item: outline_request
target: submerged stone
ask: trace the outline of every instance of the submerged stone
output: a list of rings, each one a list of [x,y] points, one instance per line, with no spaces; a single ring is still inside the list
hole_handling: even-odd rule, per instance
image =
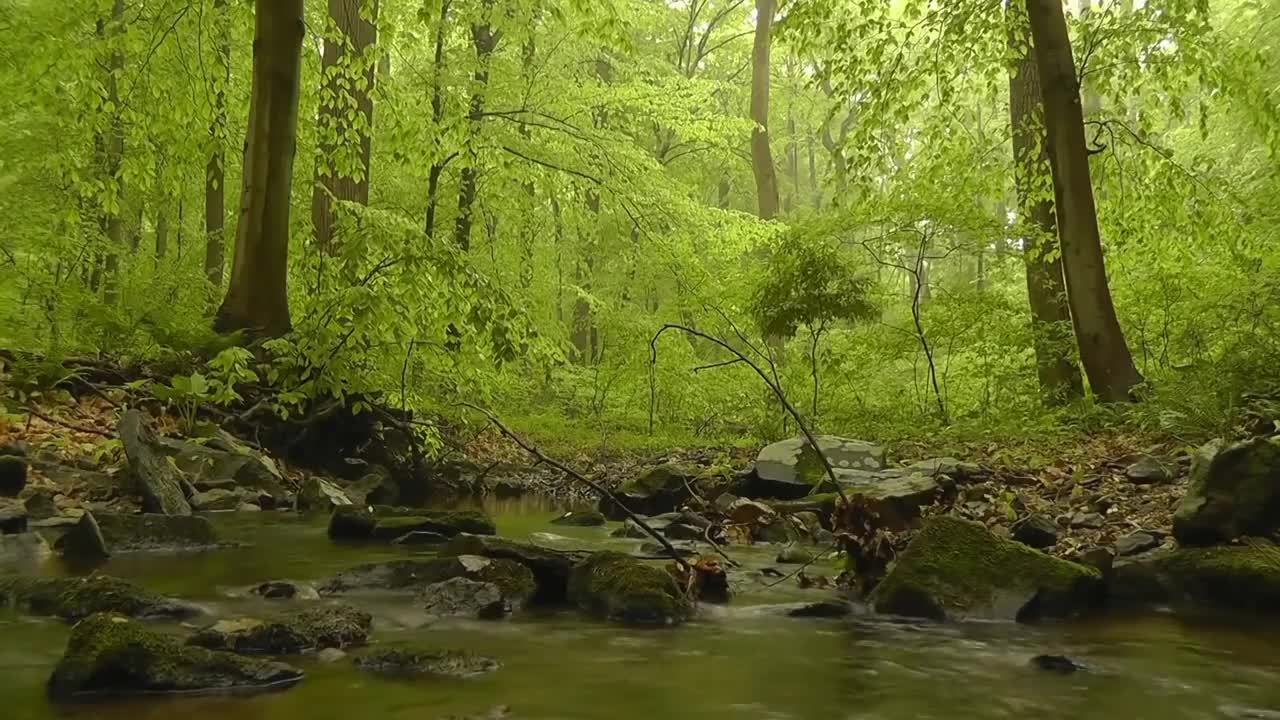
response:
[[[203,613],[202,609],[192,604],[152,593],[127,581],[108,576],[96,575],[87,577],[49,578],[22,576],[0,577],[0,604],[39,615],[52,615],[68,620],[78,620],[98,612],[108,612],[137,618],[190,618]]]
[[[425,587],[419,596],[428,615],[439,618],[450,617],[463,617],[488,620],[503,618],[514,610],[513,603],[503,596],[502,591],[496,584],[457,577]]]
[[[569,599],[588,614],[627,624],[652,625],[670,625],[682,622],[692,615],[692,606],[672,575],[664,570],[619,553],[599,552],[591,555],[574,566],[568,587]]]
[[[1101,588],[1101,575],[1096,569],[1054,558],[1017,542],[996,537],[981,524],[943,515],[929,520],[896,561],[870,597],[877,612],[942,620],[976,618],[1033,621],[1040,618],[1074,616],[1096,604]]]
[[[212,649],[248,654],[288,655],[328,648],[343,648],[366,643],[372,624],[372,617],[366,612],[347,605],[334,605],[309,608],[300,612],[287,614],[268,621],[245,618],[221,620],[200,630],[188,640],[189,644]]]
[[[304,677],[302,671],[282,663],[257,660],[185,645],[177,638],[148,629],[119,615],[99,613],[82,620],[73,629],[63,657],[55,668],[47,684],[48,694],[55,700],[82,700],[96,697],[282,689],[294,685]]]
[[[376,651],[355,659],[355,666],[364,671],[377,674],[399,676],[437,676],[463,678],[491,672],[499,668],[500,664],[495,660],[461,651],[406,648],[390,648]]]

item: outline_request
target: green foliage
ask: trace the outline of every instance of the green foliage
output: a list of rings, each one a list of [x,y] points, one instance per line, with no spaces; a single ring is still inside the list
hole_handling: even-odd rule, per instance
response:
[[[792,338],[800,327],[823,328],[837,320],[855,321],[873,318],[878,311],[869,299],[871,278],[857,275],[835,245],[821,240],[806,242],[806,238],[795,238],[785,243],[771,254],[767,272],[752,297],[750,311],[764,335]]]

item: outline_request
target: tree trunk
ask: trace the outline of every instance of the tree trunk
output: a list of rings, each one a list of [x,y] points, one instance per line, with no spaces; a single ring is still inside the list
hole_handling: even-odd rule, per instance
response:
[[[367,206],[369,198],[373,100],[372,93],[375,81],[376,63],[371,51],[377,40],[378,0],[328,0],[328,14],[335,36],[325,38],[322,58],[319,121],[320,140],[311,210],[315,241],[321,251],[333,256],[338,250],[334,242],[335,219],[333,201],[352,202]],[[357,146],[353,151],[345,146],[353,135]]]
[[[157,210],[155,244],[155,253],[157,259],[162,259],[166,257],[167,251],[169,231],[168,201],[162,198]]]
[[[304,35],[303,0],[277,0],[257,3],[256,12],[252,90],[244,156],[243,181],[232,271],[228,291],[215,320],[215,329],[223,333],[243,329],[264,336],[281,336],[291,329],[287,290],[288,250],[292,169],[296,147],[301,43]]]
[[[107,133],[95,145],[101,149],[100,163],[104,181],[111,189],[114,196],[113,207],[103,208],[100,223],[106,239],[107,248],[104,253],[100,272],[96,267],[92,286],[95,291],[101,285],[105,304],[114,305],[119,301],[119,282],[118,278],[119,252],[123,248],[125,231],[123,215],[124,203],[124,181],[121,173],[124,149],[124,129],[121,115],[118,80],[124,68],[123,50],[117,40],[124,30],[124,0],[113,0],[110,22],[99,20],[98,35],[112,45],[108,59],[103,105],[110,108]]]
[[[442,0],[439,18],[434,39],[433,80],[431,103],[433,127],[438,133],[444,113],[443,88],[444,56],[446,34],[446,29],[450,0]],[[424,225],[425,234],[429,237],[434,235],[439,193],[439,184],[447,159],[443,158],[434,161],[429,169],[427,194],[428,194]]]
[[[474,87],[470,102],[470,138],[468,150],[468,164],[461,170],[457,216],[455,220],[455,244],[465,252],[469,249],[473,221],[472,215],[477,194],[478,172],[474,145],[477,141],[489,78],[489,65],[490,59],[500,39],[500,33],[494,32],[487,22],[472,25],[471,33],[478,64],[473,76]],[[492,6],[492,0],[483,0],[484,12],[488,13]]]
[[[750,116],[757,126],[752,130],[751,147],[753,171],[756,185],[759,217],[765,220],[773,219],[778,214],[779,196],[776,173],[770,148],[768,131],[769,109],[771,29],[776,0],[756,0],[756,22],[752,58],[752,73],[750,107]]]
[[[225,263],[225,170],[227,130],[226,88],[230,81],[230,47],[226,0],[214,0],[214,22],[216,30],[214,71],[212,85],[215,99],[214,114],[209,127],[212,149],[206,164],[204,213],[205,217],[205,247],[204,268],[206,276],[215,294],[221,287]]]
[[[1080,370],[1071,353],[1071,320],[1060,255],[1057,251],[1057,231],[1052,200],[1047,192],[1051,182],[1044,130],[1039,74],[1030,47],[1029,30],[1025,13],[1015,7],[1008,11],[1010,47],[1017,55],[1015,72],[1010,78],[1010,111],[1016,191],[1021,225],[1028,230],[1022,237],[1026,282],[1032,318],[1038,379],[1043,400],[1048,406],[1062,405],[1083,395]]]
[[[1132,390],[1142,379],[1135,367],[1114,308],[1108,284],[1090,175],[1080,95],[1063,8],[1059,0],[1027,0],[1037,66],[1041,79],[1049,155],[1053,178],[1064,271],[1074,328],[1084,366],[1093,393],[1105,402],[1132,400]]]

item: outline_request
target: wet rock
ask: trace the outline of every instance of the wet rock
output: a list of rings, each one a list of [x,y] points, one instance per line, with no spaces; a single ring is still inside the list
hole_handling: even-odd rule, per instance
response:
[[[242,502],[234,509],[238,512],[261,512],[263,508],[256,504]]]
[[[144,421],[140,412],[136,409],[127,411],[120,418],[117,430],[128,461],[128,469],[131,476],[142,490],[143,508],[146,512],[167,515],[191,515],[191,507],[181,487],[182,476],[179,470],[168,460],[151,430]]]
[[[740,499],[729,506],[725,513],[729,523],[754,525],[773,517],[777,516],[777,512],[767,504],[757,501],[745,499]]]
[[[198,493],[192,497],[190,502],[194,509],[201,511],[218,511],[235,510],[242,502],[241,494],[236,490],[215,489]]]
[[[1174,516],[1172,533],[1181,545],[1207,545],[1226,541],[1246,535],[1266,536],[1280,529],[1280,435],[1228,445],[1218,439],[1208,443],[1196,452],[1192,463],[1189,487]]]
[[[1078,664],[1070,658],[1060,655],[1038,655],[1031,659],[1030,664],[1042,670],[1064,674],[1069,674],[1085,668]]]
[[[537,588],[531,602],[539,604],[551,604],[563,602],[567,597],[570,574],[574,562],[572,554],[530,544],[512,541],[497,537],[466,534],[460,534],[453,538],[441,549],[440,553],[443,557],[470,555],[515,561],[527,567],[533,574]]]
[[[704,539],[706,530],[682,523],[671,523],[662,531],[665,537],[674,540],[690,540],[694,541]]]
[[[653,537],[646,530],[633,520],[629,519],[624,520],[622,526],[616,529],[610,533],[611,537],[617,537],[637,539],[648,539]],[[658,517],[644,519],[646,523],[656,531],[662,533],[671,523],[670,519]]]
[[[656,542],[643,542],[638,549],[638,553],[643,556],[654,557],[670,557],[670,552],[662,545]],[[689,544],[673,544],[674,549],[681,558],[687,559],[699,556],[700,552],[696,546]]]
[[[853,606],[847,602],[836,600],[829,600],[807,603],[786,608],[785,614],[789,617],[804,618],[837,618],[849,616],[853,613]]]
[[[416,546],[423,545],[440,545],[448,542],[449,537],[439,533],[429,531],[417,530],[412,530],[396,538],[392,542],[393,545]]]
[[[296,504],[299,510],[309,511],[330,512],[338,507],[352,505],[352,501],[339,486],[332,482],[318,477],[313,476],[304,480],[296,496]]]
[[[687,598],[670,574],[661,568],[649,565],[620,553],[597,552],[574,565],[568,588],[569,600],[589,614],[626,624],[651,625],[668,625],[683,622],[693,613]]]
[[[496,660],[460,651],[404,648],[378,650],[355,660],[355,666],[364,671],[382,675],[402,676],[437,676],[463,678],[491,672],[498,669],[500,665]]]
[[[91,566],[110,558],[110,552],[107,542],[93,513],[86,510],[75,526],[61,537],[56,543],[61,556],[68,561],[79,566]]]
[[[752,537],[755,541],[779,544],[792,543],[800,540],[800,535],[793,523],[786,517],[775,516],[767,522],[756,525],[752,531]]]
[[[94,513],[94,519],[107,549],[111,553],[147,550],[152,551],[179,551],[209,549],[221,545],[217,533],[207,518],[196,516],[171,516],[156,514],[142,514]],[[80,537],[81,532],[92,535],[92,528],[83,521],[74,527],[55,544],[56,549],[65,552],[64,548],[90,549],[97,544],[97,539],[90,537]]]
[[[420,599],[427,614],[436,617],[463,617],[488,620],[501,619],[513,611],[512,603],[504,597],[500,588],[492,583],[474,581],[462,577],[458,577],[428,586],[421,591]]]
[[[328,535],[333,540],[377,540],[390,542],[414,533],[431,533],[447,537],[451,537],[463,532],[479,534],[492,534],[497,532],[492,520],[482,513],[474,511],[431,511],[419,510],[413,515],[404,515],[402,509],[377,507],[372,511],[356,506],[342,506],[335,509],[330,519]]]
[[[496,527],[493,520],[484,512],[473,510],[460,510],[432,511],[415,508],[396,507],[380,505],[376,505],[371,508],[380,523],[391,518],[415,518],[417,529],[437,532],[451,537],[460,533],[466,533],[478,535],[496,535]]]
[[[783,549],[776,558],[776,562],[780,564],[805,564],[813,562],[815,556],[808,550],[798,547],[791,546]]]
[[[316,653],[316,660],[324,664],[331,664],[342,661],[347,657],[347,653],[337,648],[326,648]]]
[[[712,503],[712,510],[723,515],[727,515],[731,507],[741,498],[733,493],[725,492],[717,496]]]
[[[1099,529],[1105,526],[1105,518],[1097,512],[1083,513],[1084,512],[1073,515],[1070,523],[1072,528],[1095,529]]]
[[[250,588],[249,593],[266,599],[281,600],[319,600],[319,594],[313,586],[303,583],[283,580],[265,582]]]
[[[1043,549],[1054,546],[1058,540],[1058,527],[1053,521],[1043,515],[1033,514],[1016,522],[1012,528],[1012,538],[1035,549]]]
[[[282,494],[285,489],[283,477],[276,463],[271,457],[249,447],[224,431],[220,430],[205,442],[194,442],[180,439],[164,438],[159,441],[162,451],[173,459],[174,463],[198,490],[206,490],[215,488],[230,489],[238,488],[255,491],[261,490],[273,494]],[[231,486],[219,485],[230,481]]]
[[[17,497],[25,487],[27,482],[27,461],[25,457],[16,455],[0,455],[0,497]]]
[[[604,525],[607,521],[603,514],[597,511],[572,511],[551,520],[551,524],[566,526],[587,527],[591,527]]]
[[[376,467],[348,487],[345,492],[354,504],[361,506],[378,505],[394,505],[400,502],[400,487],[391,477],[386,468]]]
[[[261,654],[286,655],[331,648],[341,649],[366,643],[373,620],[368,613],[347,605],[318,606],[265,621],[247,618],[221,620],[199,630],[188,640],[188,644],[215,650],[224,650],[244,654]]]
[[[526,566],[512,559],[483,557],[474,555],[457,556],[416,560],[400,560],[360,565],[339,573],[318,586],[319,593],[327,595],[366,591],[418,591],[428,586],[455,578],[462,578],[496,585],[514,606],[522,605],[533,596],[537,587],[533,572]]]
[[[1179,608],[1216,608],[1274,614],[1280,611],[1280,548],[1267,540],[1251,539],[1240,545],[1203,547],[1164,547],[1117,561],[1110,582],[1109,603],[1121,607],[1172,605]]]
[[[25,533],[0,535],[0,563],[13,566],[32,566],[37,565],[51,556],[52,552],[46,540],[37,532],[26,532]]]
[[[979,523],[944,516],[931,518],[903,552],[870,597],[877,612],[935,619],[985,618],[1030,621],[1047,617],[1069,617],[1091,608],[1098,601],[1102,578],[1097,570],[1052,557],[1014,541],[998,538]]]
[[[825,469],[818,454],[803,436],[770,444],[761,450],[756,460],[755,475],[748,494],[753,497],[772,497],[784,499],[798,499],[811,493],[815,487],[826,481]],[[827,435],[815,437],[819,448],[837,472],[852,470],[877,471],[885,468],[885,452],[882,447],[868,442]]]
[[[28,529],[28,514],[26,508],[16,501],[0,500],[0,535],[25,533]]]
[[[697,471],[692,467],[676,463],[667,463],[650,468],[637,477],[623,484],[614,495],[620,503],[632,512],[643,515],[656,515],[674,511],[691,497],[689,489],[697,479]],[[599,504],[599,510],[609,520],[622,520],[628,516],[610,497],[603,497]]]
[[[30,520],[43,520],[59,516],[59,510],[54,500],[54,493],[49,490],[38,490],[32,494],[25,500],[24,505]]]
[[[1133,556],[1156,548],[1160,546],[1161,540],[1153,534],[1145,531],[1136,531],[1119,539],[1115,546],[1116,554],[1121,557]]]
[[[103,575],[84,577],[52,578],[21,576],[0,576],[0,606],[10,606],[32,614],[56,616],[66,620],[77,620],[99,612],[109,612],[137,618],[170,618],[185,619],[202,614],[202,609],[192,604],[155,594],[127,581]]]
[[[257,660],[185,645],[172,636],[150,630],[119,615],[100,613],[82,620],[73,629],[65,652],[48,681],[47,690],[53,700],[82,700],[98,697],[280,689],[292,686],[303,678],[303,672],[283,663]]]
[[[364,507],[348,504],[335,507],[331,515],[327,530],[328,537],[332,540],[366,540],[372,538],[374,530],[377,524],[377,520],[373,513]]]
[[[1125,468],[1125,476],[1133,483],[1139,485],[1168,483],[1173,477],[1170,466],[1149,455],[1143,455]]]
[[[1112,548],[1093,546],[1084,549],[1075,554],[1074,560],[1083,565],[1097,569],[1105,577],[1109,576],[1112,571],[1116,554]]]

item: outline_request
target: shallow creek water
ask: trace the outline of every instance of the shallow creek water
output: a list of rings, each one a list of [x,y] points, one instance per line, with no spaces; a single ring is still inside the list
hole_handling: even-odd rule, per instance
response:
[[[522,614],[503,622],[462,621],[422,625],[408,599],[355,600],[375,615],[374,643],[405,641],[432,647],[466,649],[499,659],[500,671],[468,680],[385,680],[357,672],[348,661],[327,665],[306,658],[288,660],[308,671],[306,680],[292,690],[247,697],[192,697],[148,699],[79,706],[49,706],[42,685],[61,654],[69,630],[61,622],[0,611],[0,720],[94,719],[111,720],[364,720],[430,720],[451,715],[483,714],[498,704],[512,707],[511,717],[524,720],[699,718],[745,720],[991,718],[1170,720],[1222,718],[1280,719],[1280,625],[1257,619],[1189,620],[1157,615],[1035,627],[988,623],[945,625],[904,623],[866,617],[842,620],[791,619],[770,609],[780,603],[822,599],[827,591],[802,591],[788,584],[776,588],[746,587],[727,608],[704,607],[697,620],[679,628],[636,630],[588,620],[569,610]],[[113,558],[102,572],[132,578],[150,589],[198,601],[218,616],[277,612],[289,605],[231,597],[233,589],[268,579],[312,580],[357,563],[404,556],[407,549],[335,546],[325,538],[323,522],[284,514],[216,515],[225,538],[250,543],[242,548],[187,555],[138,554]],[[557,533],[561,547],[633,549],[640,541],[612,540],[602,528],[562,528],[546,523],[555,512],[536,503],[510,503],[491,507],[502,535],[525,540],[532,533]],[[1030,668],[1028,658],[1044,652],[1068,654],[1091,669],[1065,677]],[[734,551],[754,565],[768,564],[771,551],[760,549]]]

